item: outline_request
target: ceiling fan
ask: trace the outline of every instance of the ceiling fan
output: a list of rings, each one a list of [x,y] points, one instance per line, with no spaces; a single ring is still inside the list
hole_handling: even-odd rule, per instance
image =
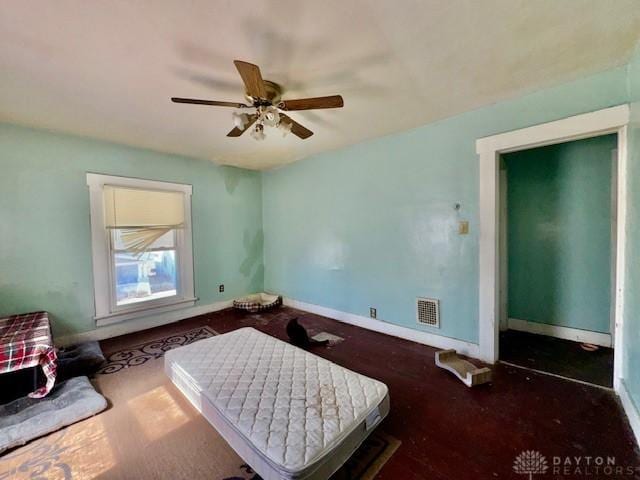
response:
[[[233,117],[235,126],[226,136],[231,137],[238,137],[254,125],[250,135],[257,140],[265,140],[264,126],[278,127],[285,135],[290,132],[302,139],[308,138],[314,133],[280,111],[288,111],[335,108],[340,108],[344,106],[343,98],[339,95],[291,100],[281,100],[282,86],[268,80],[263,80],[259,67],[253,64],[235,59],[234,63],[244,83],[246,91],[245,96],[250,104],[231,102],[172,97],[172,102],[191,104],[228,107],[241,109],[250,108],[255,108],[255,112],[250,114],[234,112]]]

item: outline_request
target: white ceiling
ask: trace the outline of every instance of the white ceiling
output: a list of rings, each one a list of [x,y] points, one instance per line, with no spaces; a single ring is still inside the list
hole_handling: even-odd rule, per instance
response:
[[[78,0],[0,1],[0,121],[55,130],[250,168],[264,169],[288,163],[316,153],[413,127],[546,86],[553,85],[626,63],[640,33],[640,2],[636,0],[329,0],[318,1],[286,0],[247,1],[229,0],[128,0],[94,1]],[[247,135],[235,139],[224,136],[232,128],[231,109],[172,104],[169,96],[243,101],[243,88],[232,59],[240,59],[261,65],[263,76],[286,87],[285,99],[342,93],[346,104],[344,109],[290,113],[292,117],[315,132],[311,139],[282,138],[278,131],[269,131],[266,142],[256,142]]]

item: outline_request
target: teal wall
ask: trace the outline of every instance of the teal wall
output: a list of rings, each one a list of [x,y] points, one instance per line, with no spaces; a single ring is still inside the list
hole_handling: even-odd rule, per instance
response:
[[[229,167],[219,167],[210,162],[168,155],[106,143],[0,124],[0,315],[42,309],[52,312],[54,332],[57,336],[95,329],[93,298],[88,189],[86,185],[86,171],[191,184],[193,188],[192,200],[195,289],[200,305],[263,290],[261,174]],[[217,285],[225,283],[225,294],[219,294]]]
[[[478,342],[478,159],[474,146],[477,138],[620,104],[627,102],[627,68],[623,67],[466,113],[405,132],[315,156],[263,175],[263,218],[265,234],[265,288],[298,300],[368,317],[369,306],[376,306],[379,320],[473,342]],[[415,322],[414,303],[417,295],[441,299],[441,329],[419,326]],[[470,235],[457,236],[457,223],[461,218],[470,221]],[[453,208],[456,203],[462,204],[459,212]]]
[[[610,333],[611,305],[612,150],[617,148],[617,134],[598,137],[511,153],[503,156],[507,171],[508,279],[508,313],[511,318],[599,332]]]
[[[625,279],[624,336],[624,382],[636,407],[640,411],[640,357],[640,45],[629,67],[629,96],[632,102],[631,107],[631,122],[629,134],[628,195],[628,225],[626,251],[627,274]]]

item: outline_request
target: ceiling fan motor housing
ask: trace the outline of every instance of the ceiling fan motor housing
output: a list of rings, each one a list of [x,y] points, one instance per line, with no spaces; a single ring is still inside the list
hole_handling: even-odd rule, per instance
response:
[[[256,98],[252,96],[245,92],[245,96],[248,102],[255,106],[260,106],[277,105],[281,100],[282,95],[283,91],[282,87],[278,84],[274,82],[267,80],[263,80],[264,85],[267,96],[267,98],[263,99]]]

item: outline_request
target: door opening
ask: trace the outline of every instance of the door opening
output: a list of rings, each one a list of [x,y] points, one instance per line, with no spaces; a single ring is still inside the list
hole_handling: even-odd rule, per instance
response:
[[[617,138],[616,133],[502,154],[500,161],[500,272],[500,360],[517,366],[529,368],[611,388],[613,384],[613,328],[611,324],[615,301],[612,288],[615,281],[615,217]]]
[[[500,156],[507,153],[607,134],[617,134],[617,173],[618,177],[616,215],[617,219],[616,234],[615,280],[612,285],[615,295],[613,302],[615,325],[612,342],[614,346],[614,389],[619,392],[622,387],[624,347],[624,318],[625,248],[628,219],[626,212],[626,181],[628,157],[628,128],[630,120],[630,106],[625,104],[516,130],[481,138],[476,141],[476,151],[479,157],[479,267],[478,271],[479,285],[478,305],[479,317],[479,358],[489,363],[495,363],[499,357],[499,340],[501,317],[500,279],[502,275],[499,212],[501,190],[500,181]]]

